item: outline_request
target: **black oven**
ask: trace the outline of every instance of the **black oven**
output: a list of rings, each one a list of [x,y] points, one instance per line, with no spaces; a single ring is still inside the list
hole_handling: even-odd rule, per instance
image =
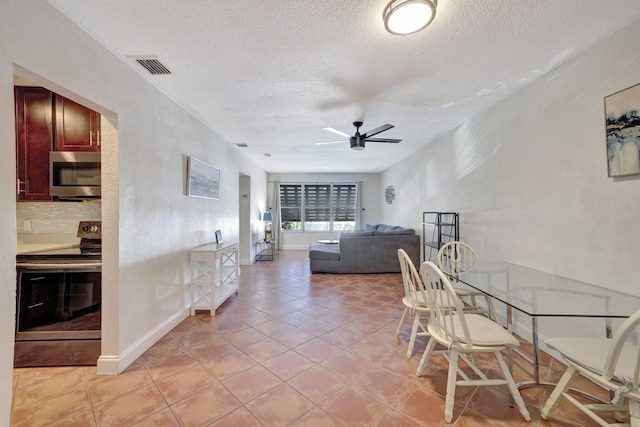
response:
[[[17,270],[18,280],[17,299],[16,340],[40,340],[56,338],[63,339],[90,338],[100,338],[101,273],[99,264],[68,265],[54,264],[21,263]]]
[[[17,255],[17,291],[15,349],[14,366],[95,365],[100,354],[101,324],[101,254],[99,239],[90,239],[91,244],[87,245],[87,240],[83,240],[79,246]],[[93,222],[94,226],[99,228],[99,222]]]

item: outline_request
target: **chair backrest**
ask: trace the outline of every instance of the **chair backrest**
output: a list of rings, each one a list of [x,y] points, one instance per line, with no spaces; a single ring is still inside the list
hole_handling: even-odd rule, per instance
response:
[[[463,302],[460,300],[446,275],[432,262],[426,261],[421,265],[420,274],[424,288],[426,293],[430,311],[430,323],[429,330],[434,337],[438,337],[441,340],[447,340],[453,345],[461,347],[472,347],[472,343],[470,334],[465,315]]]
[[[478,260],[478,257],[475,251],[468,245],[462,242],[456,241],[452,241],[442,246],[438,253],[438,265],[439,269],[448,274],[462,273],[471,270]]]
[[[634,363],[633,373],[628,377],[625,376],[624,380],[631,383],[633,390],[637,390],[639,386],[640,360],[640,330],[640,309],[627,319],[622,324],[613,337],[613,342],[608,354],[603,371],[603,377],[610,381],[616,373],[618,367],[617,365],[624,351],[635,356],[633,358]]]
[[[401,248],[397,250],[401,270],[402,278],[405,291],[405,297],[415,305],[425,305],[427,296],[424,292],[424,288],[420,276],[407,252]]]

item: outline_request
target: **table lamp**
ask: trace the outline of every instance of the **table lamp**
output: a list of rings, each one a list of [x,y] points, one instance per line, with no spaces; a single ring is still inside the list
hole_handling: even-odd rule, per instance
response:
[[[271,212],[265,212],[262,219],[265,223],[265,241],[271,240],[272,238],[272,225],[273,217]]]

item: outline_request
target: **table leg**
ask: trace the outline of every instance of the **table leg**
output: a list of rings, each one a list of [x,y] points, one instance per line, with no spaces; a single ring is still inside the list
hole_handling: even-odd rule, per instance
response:
[[[538,351],[539,351],[538,347],[537,318],[534,316],[532,316],[532,342],[533,364],[533,380],[535,384],[540,384],[539,363]]]

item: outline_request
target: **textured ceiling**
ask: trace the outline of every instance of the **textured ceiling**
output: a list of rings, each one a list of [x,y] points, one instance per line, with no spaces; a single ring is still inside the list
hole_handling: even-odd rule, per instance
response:
[[[640,0],[439,0],[435,21],[422,32],[403,37],[389,34],[384,29],[382,14],[388,0],[289,0],[271,1],[249,0],[220,1],[192,0],[47,0],[88,33],[231,144],[246,143],[249,148],[236,148],[269,172],[379,172],[424,147],[436,137],[452,129],[640,17]],[[341,138],[322,129],[328,126],[353,135],[355,120],[364,120],[363,132],[389,122],[397,127],[376,136],[403,139],[400,144],[369,143],[364,151],[351,151],[347,142],[319,146],[314,143]],[[152,76],[130,57],[139,55],[154,55],[173,72],[168,76]]]

